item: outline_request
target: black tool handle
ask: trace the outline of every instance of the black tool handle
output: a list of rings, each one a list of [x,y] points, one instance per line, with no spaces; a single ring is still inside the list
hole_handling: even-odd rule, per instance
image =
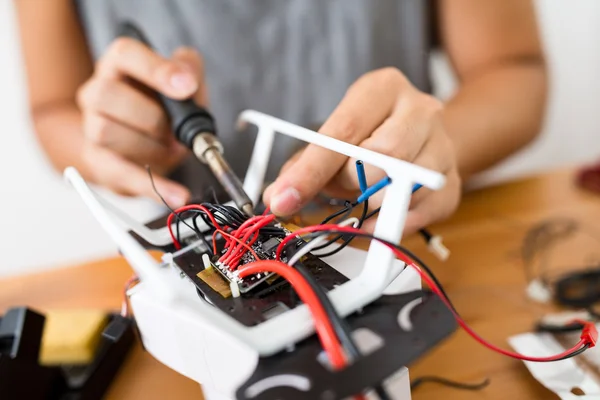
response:
[[[191,149],[193,145],[193,141],[196,136],[201,133],[210,133],[216,136],[216,128],[214,119],[208,110],[196,104],[192,99],[182,100],[175,100],[158,93],[157,95],[171,121],[172,130],[178,140]],[[143,33],[134,23],[128,21],[122,23],[120,27],[120,36],[132,38],[141,42],[150,48],[154,48]]]

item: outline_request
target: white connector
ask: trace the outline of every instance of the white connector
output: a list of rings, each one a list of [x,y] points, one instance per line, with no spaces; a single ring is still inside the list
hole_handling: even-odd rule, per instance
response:
[[[239,286],[235,281],[231,281],[230,283],[230,287],[232,295],[233,298],[237,298],[240,297],[240,291]]]
[[[450,252],[448,248],[444,245],[442,241],[442,237],[438,235],[434,235],[428,242],[428,250],[438,257],[441,261],[445,261],[450,257]]]
[[[528,298],[539,303],[549,303],[552,297],[552,294],[549,288],[542,282],[538,279],[533,279],[529,284],[526,289],[526,293]]]
[[[209,270],[212,268],[212,264],[209,257],[207,253],[205,253],[202,255],[202,259],[205,270]]]

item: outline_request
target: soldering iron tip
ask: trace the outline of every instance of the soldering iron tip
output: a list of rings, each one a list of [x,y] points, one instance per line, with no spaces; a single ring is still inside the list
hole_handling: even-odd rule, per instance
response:
[[[251,217],[255,215],[254,210],[252,204],[244,204],[246,205],[242,206],[242,210],[246,215]]]

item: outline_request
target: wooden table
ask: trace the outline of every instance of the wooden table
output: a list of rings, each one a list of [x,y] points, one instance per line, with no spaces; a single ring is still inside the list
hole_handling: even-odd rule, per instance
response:
[[[443,236],[453,255],[447,263],[440,263],[428,254],[420,238],[409,238],[404,243],[423,257],[433,268],[464,318],[482,335],[498,345],[506,346],[506,339],[511,335],[530,330],[538,317],[548,309],[527,300],[524,294],[526,281],[520,251],[522,240],[532,225],[547,218],[568,217],[577,219],[588,229],[600,229],[600,197],[578,190],[573,183],[573,170],[565,170],[467,194],[459,210],[451,220],[430,228]],[[436,375],[458,380],[478,381],[485,377],[491,378],[492,384],[481,392],[458,391],[433,384],[425,384],[413,394],[415,400],[450,399],[555,399],[553,395],[540,386],[529,374],[523,363],[492,353],[474,342],[462,330],[411,367],[411,376]],[[11,306],[24,304],[43,311],[56,308],[89,307],[116,310],[120,304],[123,284],[132,272],[120,257],[79,266],[0,281],[0,312]],[[161,365],[137,346],[110,390],[108,399],[202,399],[199,385]],[[598,242],[585,235],[570,241],[552,255],[552,267],[575,268],[600,259],[593,249],[600,249]]]

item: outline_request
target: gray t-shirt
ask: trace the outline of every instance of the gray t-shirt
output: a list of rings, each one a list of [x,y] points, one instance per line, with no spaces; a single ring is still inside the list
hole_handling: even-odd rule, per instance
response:
[[[430,46],[429,1],[425,0],[75,0],[94,56],[99,57],[117,34],[119,21],[131,20],[140,26],[160,53],[167,56],[180,45],[194,46],[203,54],[211,109],[216,119],[220,138],[226,148],[226,156],[239,175],[243,178],[255,136],[248,132],[234,132],[236,116],[244,109],[255,109],[307,127],[314,127],[325,121],[351,84],[362,74],[381,67],[394,66],[402,70],[415,85],[425,91],[429,91],[428,59]],[[299,146],[291,140],[278,135],[268,175],[272,179],[282,164]],[[204,168],[191,160],[178,173],[179,178],[196,192],[209,181]]]

